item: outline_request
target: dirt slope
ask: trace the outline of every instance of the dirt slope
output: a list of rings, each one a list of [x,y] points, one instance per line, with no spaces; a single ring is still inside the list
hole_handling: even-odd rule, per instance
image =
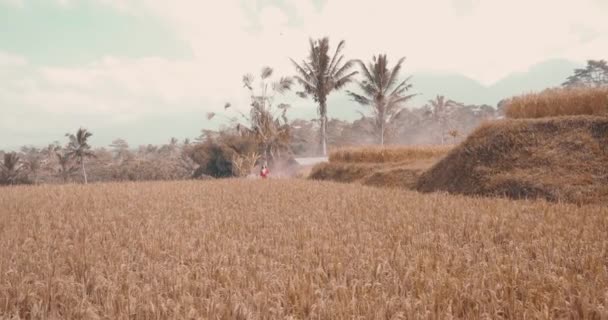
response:
[[[423,192],[443,191],[468,195],[503,196],[514,198],[543,198],[548,200],[578,203],[608,203],[608,118],[588,116],[573,116],[541,119],[505,120],[486,124],[478,129],[462,144],[456,148],[419,178],[416,189]]]

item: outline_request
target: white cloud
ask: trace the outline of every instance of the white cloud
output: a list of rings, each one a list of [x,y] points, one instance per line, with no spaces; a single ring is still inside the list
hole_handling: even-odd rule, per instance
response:
[[[395,59],[399,56],[407,56],[409,70],[431,70],[463,73],[486,83],[491,83],[511,72],[523,70],[544,59],[556,57],[580,59],[587,50],[596,49],[596,52],[586,52],[587,56],[608,52],[608,41],[601,37],[586,45],[580,44],[580,30],[595,34],[608,34],[607,8],[596,0],[537,0],[532,2],[525,0],[504,1],[500,0],[474,1],[435,0],[422,2],[413,0],[379,0],[372,2],[345,0],[328,0],[319,12],[310,0],[286,0],[285,5],[296,10],[295,16],[289,16],[277,6],[258,7],[257,2],[247,2],[249,10],[258,10],[256,17],[248,17],[239,0],[224,0],[211,6],[195,0],[184,0],[170,3],[158,0],[143,0],[144,6],[172,25],[181,37],[194,48],[197,64],[214,76],[213,84],[229,86],[242,73],[265,64],[276,66],[279,72],[292,73],[286,57],[305,58],[308,37],[330,36],[336,42],[340,39],[348,40],[346,54],[350,57],[369,59],[374,54],[385,52]],[[253,32],[248,28],[256,21],[262,25],[261,32]],[[291,18],[301,20],[297,27],[286,27]]]
[[[308,37],[330,36],[332,47],[341,39],[346,40],[345,54],[350,58],[370,59],[373,54],[387,53],[392,61],[406,55],[405,72],[432,71],[462,73],[488,84],[511,72],[524,70],[533,64],[549,58],[566,58],[581,61],[592,58],[604,58],[608,49],[608,6],[597,0],[513,0],[509,1],[497,0],[378,0],[374,1],[328,0],[320,9],[314,6],[312,0],[285,0],[284,6],[261,6],[257,1],[225,0],[212,2],[196,0],[96,0],[105,5],[112,6],[122,13],[155,15],[169,25],[179,37],[191,46],[194,57],[182,60],[149,57],[134,59],[104,57],[93,63],[79,66],[34,68],[22,57],[0,52],[0,68],[26,68],[28,72],[12,72],[6,80],[10,84],[0,90],[0,102],[4,104],[37,106],[48,112],[86,112],[92,114],[114,114],[116,119],[130,120],[140,114],[179,112],[195,108],[220,110],[226,100],[237,106],[246,106],[246,92],[240,84],[243,73],[257,73],[265,64],[274,67],[277,75],[293,74],[293,69],[288,58],[299,60],[307,57]],[[21,0],[0,0],[4,3],[23,5]],[[298,100],[297,105],[310,108],[310,103]],[[55,0],[68,5],[77,0]]]

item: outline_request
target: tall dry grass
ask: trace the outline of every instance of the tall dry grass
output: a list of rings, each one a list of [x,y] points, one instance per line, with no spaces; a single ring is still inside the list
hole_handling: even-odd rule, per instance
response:
[[[527,94],[510,99],[506,106],[505,113],[508,118],[535,118],[578,115],[608,115],[608,86],[601,88],[562,88],[548,89],[538,93]]]
[[[424,160],[442,156],[448,153],[453,146],[445,145],[434,145],[430,146],[370,146],[349,148],[339,149],[330,153],[329,158],[329,162],[356,162],[375,163],[398,162],[417,160]]]
[[[502,319],[605,319],[608,315],[608,209],[600,207],[579,207],[534,202],[479,199],[371,188],[354,185],[286,180],[264,181],[232,180],[224,181],[50,186],[5,188],[0,193],[0,318],[81,319],[326,319]]]

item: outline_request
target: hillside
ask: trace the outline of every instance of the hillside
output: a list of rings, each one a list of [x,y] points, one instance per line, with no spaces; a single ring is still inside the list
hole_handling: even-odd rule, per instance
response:
[[[608,203],[608,117],[574,116],[551,118],[495,121],[479,128],[444,158],[421,176],[417,184],[417,190],[424,192],[439,191],[469,195],[504,196],[518,199],[525,198],[541,198],[551,201],[583,204],[588,203]]]

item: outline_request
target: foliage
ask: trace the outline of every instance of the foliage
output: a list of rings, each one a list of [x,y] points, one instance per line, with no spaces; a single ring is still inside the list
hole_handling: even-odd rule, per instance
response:
[[[6,184],[11,185],[16,183],[20,181],[20,176],[24,168],[23,164],[19,156],[14,152],[9,153],[4,153],[3,161],[0,165],[0,184]]]
[[[241,171],[244,167],[244,163],[238,163],[237,166],[232,165],[234,160],[240,161],[238,157],[251,157],[258,154],[258,142],[253,136],[247,135],[243,135],[232,132],[221,132],[217,138],[209,137],[205,142],[197,144],[190,149],[189,156],[199,167],[194,174],[194,178],[198,178],[204,175],[216,178],[224,178],[246,173]]]
[[[597,87],[608,86],[608,63],[604,60],[587,60],[587,66],[583,69],[575,69],[573,76],[568,77],[567,81],[562,84],[562,86],[567,87],[590,87],[592,88]]]
[[[405,58],[401,58],[392,69],[389,70],[388,63],[386,55],[379,55],[377,58],[375,55],[367,67],[362,60],[357,60],[357,63],[360,67],[363,77],[363,81],[357,81],[362,94],[355,93],[350,91],[347,92],[355,101],[364,106],[371,107],[372,113],[372,118],[374,118],[374,133],[379,137],[378,141],[380,145],[384,145],[386,136],[393,123],[393,120],[398,117],[404,107],[404,103],[414,97],[416,94],[405,94],[413,86],[409,83],[410,77],[399,82],[399,73]]]
[[[428,101],[429,107],[429,112],[433,120],[438,124],[440,129],[439,131],[441,142],[441,144],[445,144],[446,133],[448,132],[451,125],[450,120],[450,114],[458,107],[462,105],[455,101],[445,98],[444,96],[438,95],[436,98]]]
[[[251,102],[251,107],[248,115],[238,111],[245,123],[238,123],[236,128],[238,132],[253,137],[260,144],[259,151],[264,158],[264,161],[269,162],[273,161],[285,154],[289,152],[289,145],[291,137],[290,128],[286,115],[290,105],[281,103],[275,106],[274,101],[277,94],[281,95],[289,91],[293,83],[292,79],[288,77],[282,77],[276,81],[272,81],[273,69],[269,67],[264,67],[261,72],[260,77],[260,83],[256,85],[254,76],[250,74],[243,76],[243,86],[249,90]],[[230,108],[231,104],[226,104],[224,109]],[[255,87],[261,88],[256,93]]]
[[[92,133],[83,128],[79,128],[75,135],[73,134],[66,133],[66,135],[69,139],[69,142],[67,146],[67,151],[66,155],[69,157],[72,157],[78,160],[81,166],[82,173],[83,177],[83,181],[85,184],[88,182],[85,165],[85,159],[96,156],[91,150],[88,140],[92,135]]]
[[[320,123],[320,145],[323,156],[327,154],[327,97],[330,93],[341,89],[347,84],[352,81],[357,72],[351,72],[354,62],[352,61],[344,61],[344,57],[341,52],[345,44],[344,40],[339,43],[333,56],[329,56],[329,38],[325,37],[316,41],[309,40],[310,46],[308,59],[299,64],[292,59],[291,60],[297,72],[296,81],[303,86],[304,91],[298,92],[298,95],[304,98],[311,94],[314,101],[318,103],[318,111]]]
[[[68,182],[70,178],[78,169],[72,162],[72,158],[67,152],[63,151],[57,151],[55,154],[59,166],[57,170],[57,173],[64,183]]]

